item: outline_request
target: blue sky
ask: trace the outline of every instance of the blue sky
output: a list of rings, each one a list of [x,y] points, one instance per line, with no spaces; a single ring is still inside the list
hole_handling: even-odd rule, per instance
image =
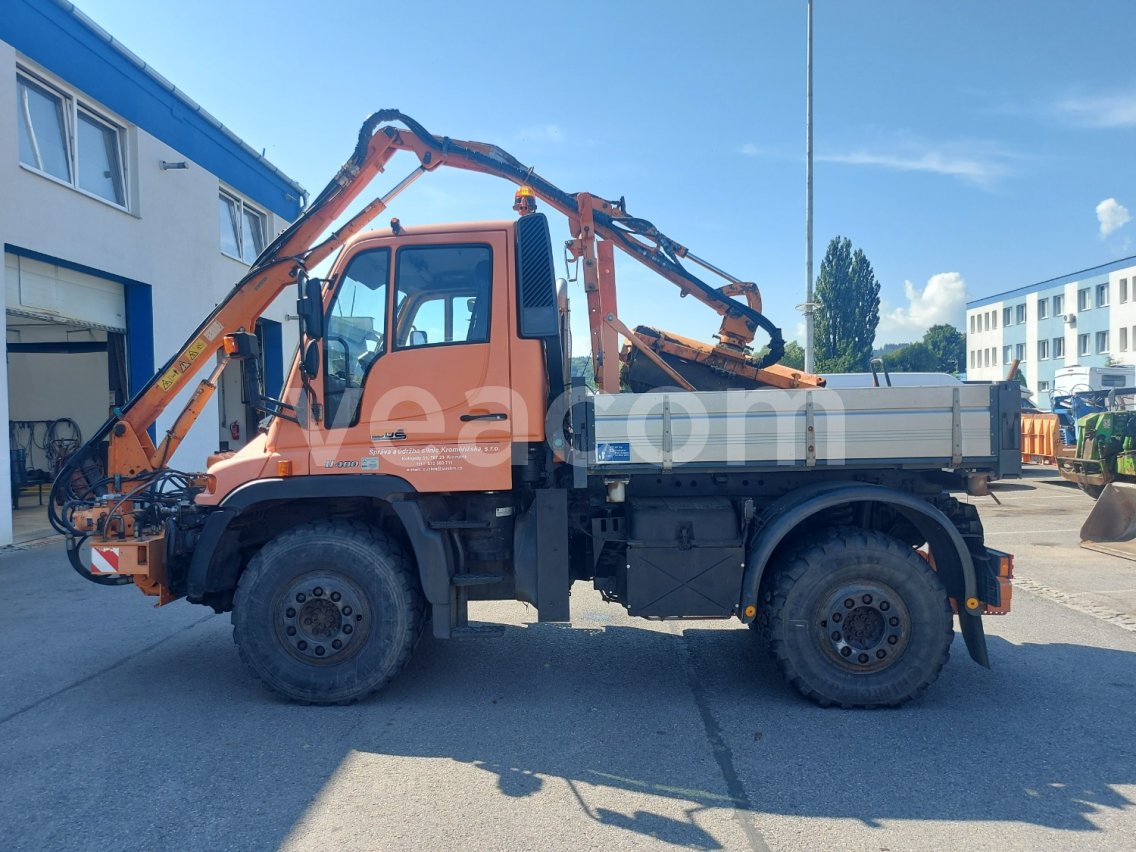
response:
[[[314,194],[347,157],[362,118],[378,108],[397,107],[436,133],[497,143],[563,188],[617,199],[702,257],[762,288],[767,316],[797,337],[804,291],[804,0],[438,3],[157,0],[79,0],[80,9]],[[1136,181],[1136,4],[1131,0],[1031,1],[814,0],[815,266],[833,235],[846,235],[869,256],[883,287],[879,343],[918,339],[933,322],[962,322],[964,301],[1136,254]],[[512,186],[484,177],[453,172],[429,174],[399,199],[389,213],[408,223],[511,218]],[[618,265],[621,318],[709,340],[718,318],[629,260]],[[388,171],[393,181],[414,165],[396,160]],[[577,320],[583,318],[583,292],[573,289]],[[568,236],[563,220],[554,220],[554,241]]]

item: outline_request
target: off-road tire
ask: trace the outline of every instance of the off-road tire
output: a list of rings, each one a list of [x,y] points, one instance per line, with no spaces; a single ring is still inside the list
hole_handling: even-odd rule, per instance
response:
[[[905,543],[879,532],[852,527],[837,527],[796,548],[782,559],[765,585],[763,607],[767,612],[757,628],[787,680],[804,695],[822,706],[838,705],[845,708],[898,706],[916,696],[934,681],[947,660],[953,636],[953,619],[948,597],[937,572]]]
[[[362,523],[320,521],[299,526],[270,540],[252,560],[240,578],[234,598],[233,634],[243,662],[268,689],[292,700],[312,704],[346,704],[363,698],[386,684],[404,667],[422,633],[425,604],[417,574],[402,547],[381,531]]]

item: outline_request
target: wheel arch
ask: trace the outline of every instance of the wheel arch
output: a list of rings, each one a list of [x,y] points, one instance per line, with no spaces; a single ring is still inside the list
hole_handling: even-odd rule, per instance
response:
[[[960,628],[971,656],[976,662],[988,667],[989,663],[979,606],[968,607],[968,602],[977,601],[977,586],[974,563],[965,541],[948,516],[937,507],[919,496],[902,490],[866,483],[824,483],[793,491],[774,503],[755,518],[747,549],[746,567],[743,576],[740,610],[743,623],[752,623],[760,603],[760,587],[766,569],[774,560],[780,549],[811,521],[826,510],[850,504],[876,503],[890,507],[917,529],[927,542],[934,557],[935,565],[949,594],[958,601]]]
[[[259,480],[236,489],[209,515],[194,547],[187,574],[187,595],[191,601],[207,602],[232,593],[246,561],[242,556],[241,537],[248,525],[279,511],[287,517],[263,532],[265,540],[292,526],[332,514],[332,509],[358,502],[363,517],[381,517],[389,531],[403,539],[416,563],[423,591],[431,605],[449,604],[450,580],[455,559],[449,539],[428,525],[436,497],[417,498],[415,489],[406,481],[396,476],[346,474]]]

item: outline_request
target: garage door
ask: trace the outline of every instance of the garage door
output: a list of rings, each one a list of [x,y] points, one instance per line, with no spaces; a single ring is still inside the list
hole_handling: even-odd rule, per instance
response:
[[[69,325],[123,332],[126,328],[126,314],[124,288],[120,284],[56,265],[5,252],[6,309],[9,315],[21,316]]]

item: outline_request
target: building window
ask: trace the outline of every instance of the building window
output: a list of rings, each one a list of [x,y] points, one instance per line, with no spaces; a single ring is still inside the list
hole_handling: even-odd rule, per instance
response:
[[[989,331],[991,329],[991,325],[990,314],[987,312],[984,316],[984,321],[985,331]]]
[[[1011,347],[1007,345],[1003,347],[1003,363],[1008,365],[1011,360]]]
[[[1128,331],[1127,327],[1121,327],[1119,330],[1119,339],[1118,344],[1120,352],[1126,352],[1128,348]]]
[[[1082,356],[1088,355],[1090,350],[1089,333],[1078,335],[1078,354]]]
[[[1083,288],[1078,291],[1078,311],[1083,311],[1091,308],[1091,292],[1089,288]]]
[[[1119,303],[1125,303],[1128,301],[1128,279],[1123,278],[1119,280]]]
[[[266,241],[266,215],[254,209],[241,199],[222,191],[219,195],[220,244],[222,253],[251,264],[264,249]]]
[[[1109,346],[1109,331],[1101,331],[1096,333],[1096,349],[1097,353],[1104,353],[1108,352]]]
[[[977,350],[970,350],[970,368],[974,369],[976,365],[977,355]]]
[[[28,167],[123,208],[127,207],[124,136],[122,128],[62,91],[21,73],[17,75],[17,102],[20,163]]]
[[[1098,307],[1103,307],[1109,305],[1109,291],[1108,284],[1106,283],[1097,286],[1096,295],[1096,303]]]
[[[1003,326],[1010,326],[1012,319],[1012,310],[1009,306],[1003,309]]]
[[[1026,304],[1021,304],[1016,306],[1016,323],[1020,324],[1026,321]]]
[[[976,329],[977,315],[972,314],[970,317],[970,333],[972,334],[976,333]]]
[[[1039,299],[1037,305],[1037,316],[1039,320],[1048,318],[1048,299]]]
[[[1060,318],[1063,314],[1063,295],[1056,295],[1052,297],[1052,305],[1053,315]]]
[[[998,363],[998,350],[996,346],[991,349],[991,362],[992,366],[997,367]]]
[[[1065,342],[1064,337],[1059,337],[1052,340],[1052,354],[1053,358],[1064,358]]]
[[[1047,380],[1039,380],[1038,387],[1039,392],[1048,392],[1050,388],[1050,382]]]
[[[1049,340],[1040,340],[1037,345],[1038,349],[1038,356],[1039,360],[1047,360],[1049,357]]]
[[[1015,344],[1015,358],[1020,362],[1025,360],[1025,346],[1023,343]]]

